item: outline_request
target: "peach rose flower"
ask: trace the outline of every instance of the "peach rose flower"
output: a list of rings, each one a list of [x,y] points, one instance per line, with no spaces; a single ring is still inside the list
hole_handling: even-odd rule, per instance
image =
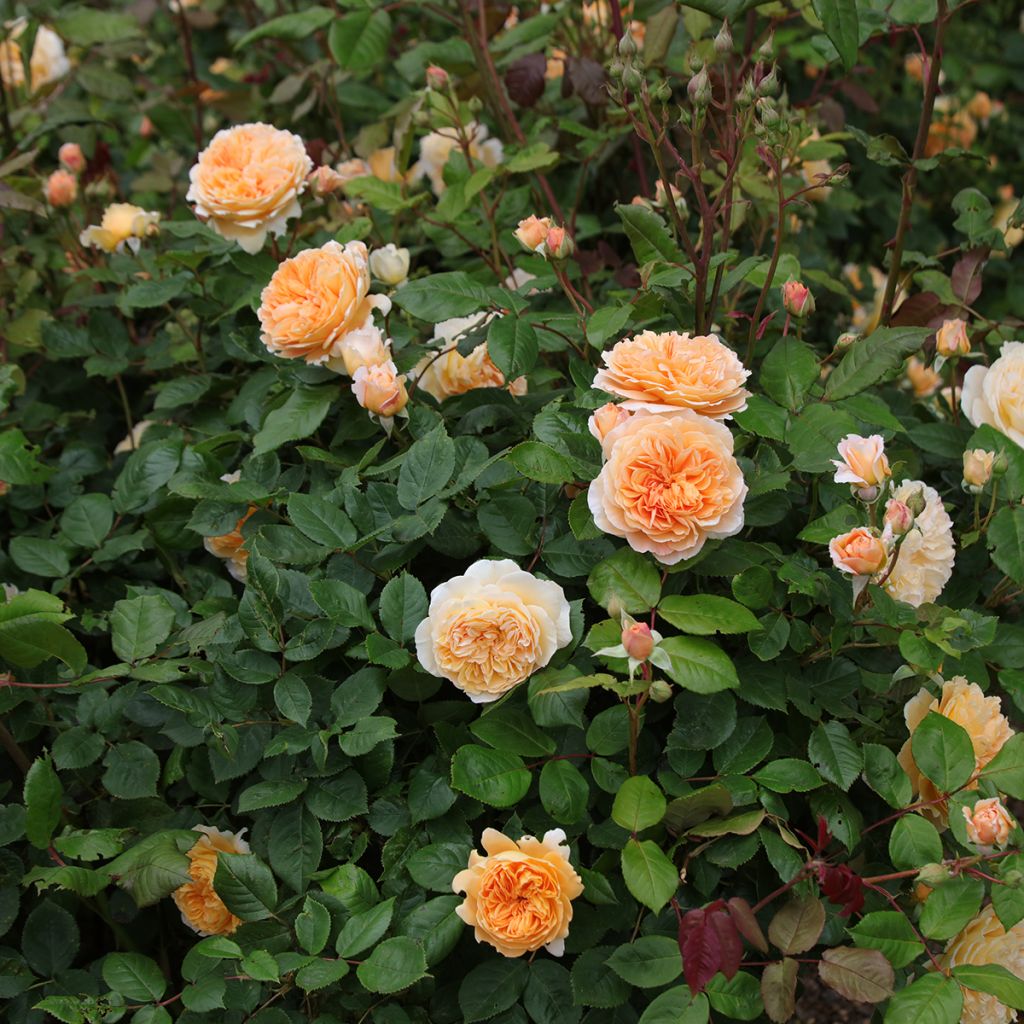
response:
[[[86,247],[91,246],[107,252],[123,252],[126,248],[133,253],[138,251],[142,238],[158,233],[158,225],[161,215],[157,212],[148,212],[139,207],[124,203],[117,203],[109,205],[103,215],[100,225],[90,225],[79,234],[79,243]]]
[[[845,573],[857,576],[871,576],[880,571],[887,563],[888,553],[882,539],[866,527],[859,527],[847,533],[832,539],[829,544],[829,550],[834,566]]]
[[[219,854],[246,854],[250,852],[249,844],[242,838],[246,829],[234,834],[211,826],[197,825],[192,830],[203,834],[187,853],[190,862],[189,873],[192,880],[174,891],[173,897],[185,924],[202,936],[231,935],[242,922],[230,912],[214,889],[213,883]]]
[[[340,360],[345,372],[353,377],[360,367],[378,366],[391,360],[390,344],[383,337],[380,331],[375,328],[352,332],[344,337],[339,344],[340,350]],[[332,361],[332,368],[340,372],[336,359]]]
[[[546,240],[553,225],[551,218],[547,217],[540,218],[535,215],[531,215],[525,219],[520,221],[514,233],[516,240],[529,252],[543,252]]]
[[[47,200],[51,206],[57,208],[69,206],[75,200],[78,190],[77,179],[66,170],[60,169],[53,172],[47,180],[45,191]]]
[[[916,607],[936,600],[951,577],[955,561],[955,547],[953,537],[953,523],[943,506],[941,498],[935,489],[918,481],[904,480],[891,494],[895,500],[912,507],[914,499],[924,498],[924,510],[915,513],[914,523],[895,553],[895,565],[887,576],[884,587],[891,596]]]
[[[257,313],[262,329],[261,339],[269,351],[285,358],[301,358],[313,365],[325,364],[338,372],[344,361],[345,338],[357,332],[377,332],[372,323],[373,309],[387,313],[391,301],[385,296],[369,295],[370,279],[367,250],[364,242],[352,241],[343,246],[332,239],[320,248],[306,249],[280,264],[261,294],[261,304]]]
[[[1009,341],[1002,346],[999,356],[989,367],[973,366],[966,373],[963,383],[962,406],[964,413],[974,426],[988,424],[1024,448],[1024,341]]]
[[[588,420],[588,428],[590,432],[598,441],[602,441],[610,431],[628,420],[632,414],[630,410],[614,403],[607,403],[592,414]]]
[[[584,891],[582,880],[570,864],[565,832],[561,828],[548,831],[540,841],[531,836],[524,836],[517,842],[494,829],[484,829],[481,840],[486,856],[471,850],[468,868],[458,873],[452,881],[453,892],[466,894],[464,901],[455,911],[462,920],[473,927],[477,942],[487,942],[506,957],[518,957],[545,947],[553,956],[562,956],[573,914],[572,901]]]
[[[962,727],[971,739],[975,757],[975,773],[984,768],[996,755],[1014,733],[1002,711],[999,697],[986,697],[980,687],[960,675],[942,683],[942,694],[936,699],[925,687],[906,703],[904,716],[910,737],[929,713],[935,711]],[[919,772],[913,757],[911,739],[907,738],[897,758],[909,777],[915,791],[922,801],[937,800],[941,795],[933,783]],[[922,813],[944,825],[947,820],[947,808],[944,802],[922,808]],[[977,782],[972,782],[966,789],[977,789]]]
[[[625,407],[662,411],[674,409],[689,409],[715,419],[724,419],[746,408],[749,393],[743,386],[750,372],[742,364],[737,355],[714,335],[694,336],[684,333],[646,331],[634,337],[621,341],[602,356],[605,364],[595,375],[593,387],[627,398]]]
[[[884,441],[880,434],[867,437],[851,434],[843,438],[837,446],[841,460],[832,460],[836,470],[834,477],[835,483],[849,483],[859,488],[869,488],[881,486],[892,474],[884,448]]]
[[[967,325],[962,319],[957,318],[950,320],[945,320],[936,333],[936,350],[939,355],[950,358],[968,354],[971,350],[971,343],[967,333]]]
[[[920,359],[912,356],[907,362],[905,371],[915,396],[919,398],[924,398],[932,395],[942,386],[942,376]]]
[[[996,797],[977,801],[972,808],[962,807],[965,820],[967,835],[970,842],[990,850],[995,846],[1005,846],[1016,823],[1003,805],[1000,799]]]
[[[989,903],[949,943],[939,958],[939,966],[946,971],[963,964],[977,965],[997,964],[1024,980],[1024,922],[1020,922],[1007,932],[992,907]],[[1011,1024],[1017,1017],[1016,1012],[993,995],[965,988],[961,1024]]]
[[[301,214],[298,198],[305,189],[313,165],[299,136],[261,123],[250,123],[219,131],[190,170],[190,187],[185,199],[195,205],[195,213],[225,238],[237,241],[246,252],[255,253],[261,249],[268,233],[280,236],[286,229],[286,221]]]
[[[555,652],[571,642],[570,607],[561,587],[522,570],[512,560],[482,560],[473,564],[466,573],[436,587],[431,594],[428,614],[415,631],[417,658],[427,673],[448,679],[467,694],[474,703],[492,702],[548,664]]]
[[[440,402],[479,388],[506,387],[506,378],[490,358],[486,343],[480,343],[467,357],[462,356],[455,345],[445,349],[440,356],[425,356],[412,372],[418,387]],[[519,377],[507,385],[511,394],[521,396],[527,392],[527,382],[525,377]]]
[[[981,448],[965,450],[963,454],[963,481],[975,493],[979,493],[992,477],[995,460],[995,453]]]
[[[405,385],[405,376],[399,375],[395,365],[390,359],[381,364],[360,366],[353,375],[352,390],[361,406],[388,426],[395,416],[404,410],[408,401],[408,396]]]
[[[606,533],[625,538],[634,550],[653,553],[663,564],[670,565],[696,555],[708,539],[733,536],[744,527],[743,502],[748,489],[733,454],[733,438],[725,425],[684,408],[667,413],[636,411],[628,421],[612,429],[601,441],[606,462],[588,490],[588,504],[597,526]]]
[[[205,537],[203,541],[205,549],[216,557],[226,561],[229,574],[236,580],[244,583],[247,578],[247,564],[249,553],[244,546],[243,527],[246,522],[257,510],[257,506],[251,504],[244,515],[238,520],[234,529],[226,534],[214,537]],[[240,471],[222,475],[221,481],[227,483],[237,483],[240,477]]]

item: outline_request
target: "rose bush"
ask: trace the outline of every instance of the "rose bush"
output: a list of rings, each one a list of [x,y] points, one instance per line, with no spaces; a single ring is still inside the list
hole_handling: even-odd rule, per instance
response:
[[[304,1024],[651,1024],[872,1017],[887,1024],[1008,1024],[1024,1006],[1024,621],[1024,271],[1020,266],[1024,42],[1014,5],[921,0],[483,2],[37,2],[14,5],[0,31],[0,520],[0,1000],[18,1024]]]

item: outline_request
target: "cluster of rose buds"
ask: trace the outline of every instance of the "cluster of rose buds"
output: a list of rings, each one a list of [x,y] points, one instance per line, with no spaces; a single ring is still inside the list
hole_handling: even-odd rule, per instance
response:
[[[51,207],[58,208],[70,206],[77,198],[78,190],[77,176],[85,169],[86,161],[80,146],[76,143],[66,142],[59,148],[58,155],[61,168],[51,173],[46,183],[45,190],[46,198]]]
[[[560,261],[569,257],[574,252],[574,242],[565,227],[554,224],[550,217],[539,217],[532,215],[520,221],[514,234],[517,240],[527,251],[539,254],[552,261]]]

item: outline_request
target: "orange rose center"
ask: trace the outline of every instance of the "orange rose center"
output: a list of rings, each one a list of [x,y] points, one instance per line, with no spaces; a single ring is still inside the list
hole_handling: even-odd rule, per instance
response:
[[[498,681],[504,688],[529,677],[537,663],[540,633],[537,623],[523,606],[482,603],[459,613],[451,620],[446,631],[437,641],[435,654],[438,664],[447,676],[472,689],[485,688]]]
[[[478,921],[489,931],[500,938],[514,942],[519,941],[542,940],[555,929],[560,919],[561,901],[561,889],[554,869],[542,861],[532,858],[528,860],[505,861],[497,860],[489,865],[482,876],[477,905]]]

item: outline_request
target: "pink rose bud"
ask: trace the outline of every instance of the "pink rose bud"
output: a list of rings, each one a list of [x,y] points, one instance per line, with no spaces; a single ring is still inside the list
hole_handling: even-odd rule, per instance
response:
[[[812,294],[807,286],[799,281],[791,279],[786,281],[782,288],[783,305],[787,313],[796,318],[802,318],[813,313],[816,308]]]
[[[890,499],[886,504],[884,519],[884,523],[891,528],[893,535],[901,536],[909,531],[914,522],[914,515],[908,506],[904,503],[895,499]]]
[[[574,242],[563,226],[554,226],[550,230],[545,241],[545,247],[548,258],[555,260],[564,259],[571,255],[574,249]]]
[[[58,159],[62,166],[67,170],[75,174],[80,174],[87,164],[80,146],[76,143],[69,142],[61,145],[58,152]]]
[[[645,662],[654,649],[655,641],[649,626],[643,623],[635,623],[623,629],[621,636],[622,644],[630,658],[640,662]]]
[[[961,318],[950,320],[945,320],[936,334],[936,349],[939,354],[947,358],[951,358],[966,355],[971,351],[971,344],[967,332],[967,325]]]
[[[427,87],[436,90],[442,90],[447,87],[449,80],[449,76],[446,70],[436,65],[429,65],[426,69],[425,75]]]
[[[602,441],[609,432],[630,418],[631,412],[620,405],[609,402],[594,412],[589,419],[588,426],[591,433],[597,440]]]
[[[830,541],[829,550],[834,566],[844,573],[856,576],[871,576],[877,573],[888,563],[888,553],[882,540],[867,527],[859,527]]]
[[[976,845],[988,847],[1005,845],[1016,823],[1006,810],[998,798],[990,798],[977,801],[972,809],[966,807],[962,808],[965,820],[968,839]]]
[[[46,198],[50,205],[55,208],[68,206],[73,203],[77,195],[78,187],[76,179],[72,174],[65,170],[57,170],[52,173],[46,182]]]
[[[144,115],[140,123],[139,130],[141,137],[147,139],[153,136],[155,132],[155,127],[148,115]]]

